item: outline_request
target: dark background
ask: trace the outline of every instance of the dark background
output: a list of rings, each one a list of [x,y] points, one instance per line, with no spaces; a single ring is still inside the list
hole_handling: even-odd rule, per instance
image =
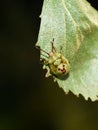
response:
[[[42,70],[42,66],[39,62],[39,51],[35,49],[35,44],[37,41],[38,33],[40,24],[40,20],[39,15],[40,15],[43,2],[43,0],[30,0],[20,1],[4,0],[0,5],[0,130],[59,130],[98,130],[98,102],[85,101],[83,97],[81,96],[78,98],[71,93],[66,96],[62,89],[61,90],[55,82],[54,84],[52,77],[46,79],[45,76],[46,71]],[[94,0],[89,0],[89,1],[98,11],[98,2]]]

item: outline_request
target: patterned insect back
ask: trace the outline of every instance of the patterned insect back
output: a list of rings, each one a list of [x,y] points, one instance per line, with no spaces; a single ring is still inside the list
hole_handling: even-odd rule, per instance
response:
[[[47,69],[46,77],[50,77],[48,76],[52,75],[59,78],[60,77],[67,75],[70,71],[70,65],[68,59],[67,59],[61,54],[62,48],[61,48],[59,53],[57,52],[56,51],[56,50],[54,46],[54,38],[51,43],[52,47],[52,48],[51,52],[48,53],[41,49],[40,50],[46,53],[48,56],[47,60],[45,59],[40,59],[44,61],[43,64],[44,62],[45,68],[46,69]]]

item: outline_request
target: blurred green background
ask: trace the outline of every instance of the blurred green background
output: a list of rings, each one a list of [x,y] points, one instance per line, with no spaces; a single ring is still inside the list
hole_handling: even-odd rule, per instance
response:
[[[62,89],[61,90],[55,82],[54,84],[52,77],[46,79],[45,76],[46,71],[42,70],[42,66],[39,61],[39,50],[35,50],[35,44],[37,41],[38,33],[40,24],[40,20],[39,15],[40,15],[43,2],[43,0],[27,0],[23,1],[23,0],[19,1],[5,0],[0,5],[0,46],[0,130],[98,130],[98,101],[94,102],[89,101],[85,101],[81,95],[78,99],[74,94],[70,93],[66,96]],[[89,0],[94,7],[98,10],[98,3],[93,0]]]

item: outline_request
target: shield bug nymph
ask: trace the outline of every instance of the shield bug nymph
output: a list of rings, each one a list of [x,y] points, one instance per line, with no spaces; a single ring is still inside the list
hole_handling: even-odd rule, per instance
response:
[[[70,69],[70,65],[68,59],[66,59],[61,53],[62,49],[61,47],[60,52],[56,52],[56,50],[54,46],[54,38],[51,42],[52,49],[51,50],[49,53],[44,50],[39,48],[40,50],[47,54],[46,59],[42,58],[41,59],[42,62],[43,60],[44,68],[47,69],[46,77],[50,77],[48,76],[52,75],[59,78],[60,77],[64,76],[69,73]]]

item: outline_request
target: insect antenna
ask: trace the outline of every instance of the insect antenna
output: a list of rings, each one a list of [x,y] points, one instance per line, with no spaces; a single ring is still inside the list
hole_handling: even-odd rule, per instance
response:
[[[36,46],[36,49],[40,50],[47,54],[49,57],[49,53],[42,49],[38,46]],[[43,56],[44,56],[44,55],[43,54]],[[46,57],[47,57],[47,56],[46,55]]]
[[[43,56],[47,58],[49,58],[49,57],[43,54],[40,54]]]
[[[60,53],[62,53],[62,46],[60,46]]]
[[[52,52],[56,52],[56,50],[54,46],[54,37],[53,40],[51,42],[52,48]]]

